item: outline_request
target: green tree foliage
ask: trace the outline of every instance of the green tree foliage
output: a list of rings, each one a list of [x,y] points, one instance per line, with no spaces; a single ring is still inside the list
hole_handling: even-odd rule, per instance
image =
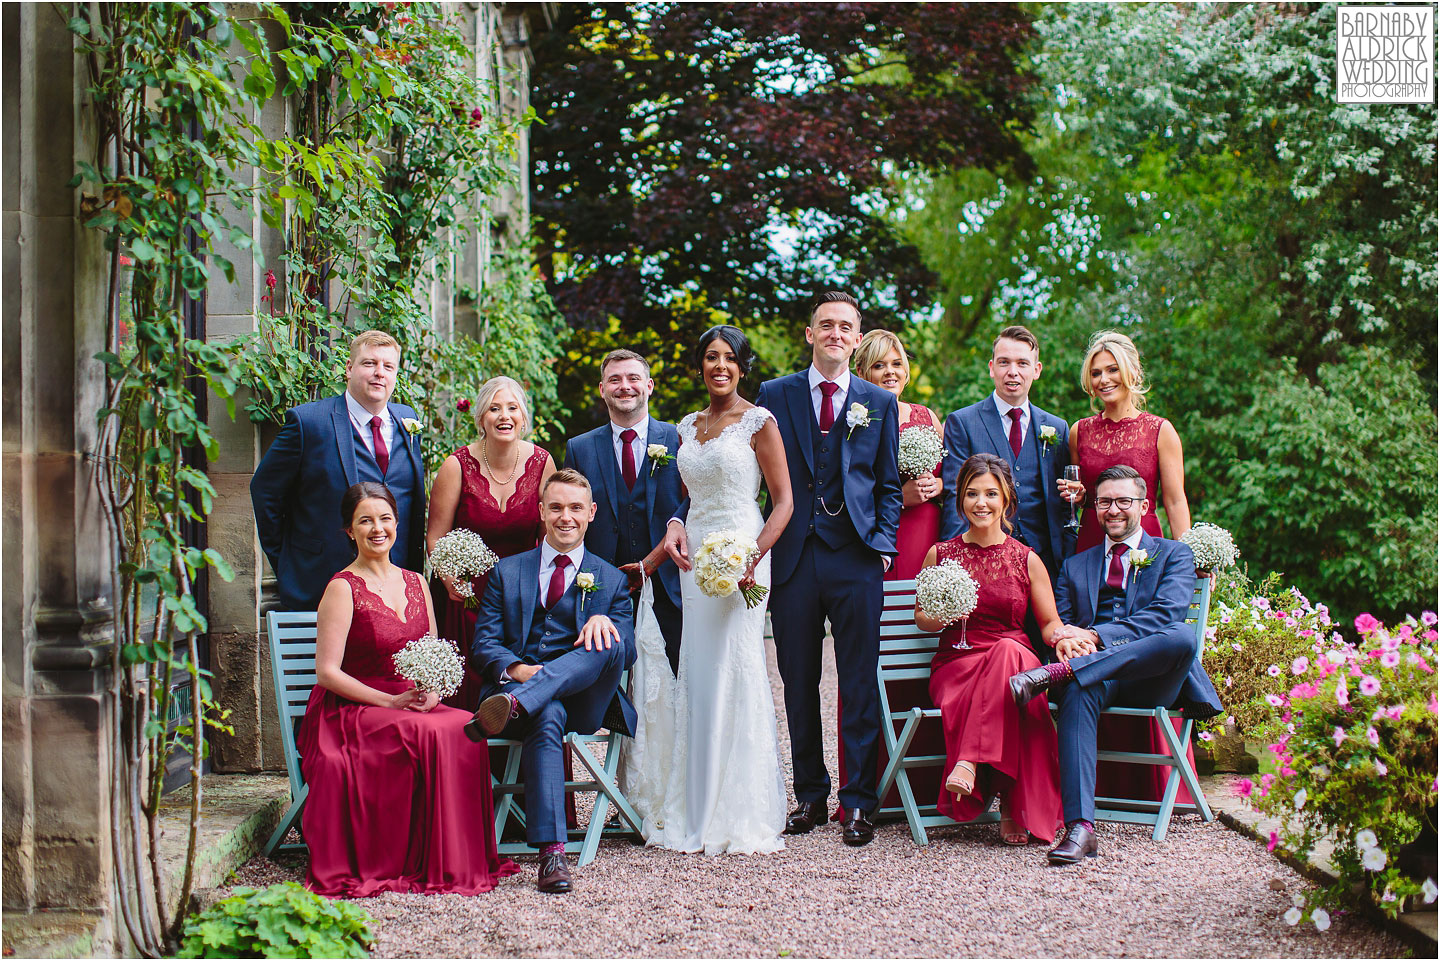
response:
[[[1024,146],[1035,162],[1034,176],[980,170],[902,175],[901,199],[889,213],[940,276],[941,323],[911,325],[905,334],[947,410],[975,400],[990,388],[983,369],[991,338],[1005,323],[1027,323],[1040,335],[1046,371],[1031,396],[1072,421],[1090,411],[1078,381],[1084,343],[1096,328],[1123,328],[1140,346],[1153,384],[1149,408],[1176,423],[1186,450],[1186,485],[1194,517],[1230,526],[1247,558],[1283,570],[1308,592],[1336,598],[1337,607],[1374,601],[1392,612],[1411,604],[1434,604],[1434,461],[1413,456],[1411,429],[1433,448],[1436,329],[1436,117],[1434,105],[1342,105],[1334,102],[1335,5],[1070,5],[1048,6],[1035,23],[1036,127]],[[1374,542],[1374,509],[1342,510],[1276,537],[1316,474],[1298,470],[1268,510],[1243,488],[1232,435],[1244,424],[1251,433],[1244,464],[1260,464],[1269,431],[1296,449],[1327,450],[1344,466],[1326,475],[1344,484],[1362,456],[1390,465],[1381,484],[1398,494],[1416,530],[1430,530],[1429,563],[1419,564],[1409,536],[1392,546]],[[1300,406],[1271,403],[1276,384],[1330,398],[1334,382],[1364,363],[1386,370],[1385,385],[1365,385],[1373,396],[1399,378],[1417,408],[1400,420],[1408,430],[1331,433],[1344,418],[1294,417]],[[1349,581],[1342,599],[1329,578],[1343,572]]]
[[[1030,112],[1022,93],[1031,79],[1014,64],[1013,53],[1031,35],[1027,17],[1010,5],[719,3],[574,4],[559,4],[554,30],[536,39],[535,102],[545,124],[533,133],[533,206],[551,291],[571,327],[601,335],[577,340],[563,389],[594,392],[597,352],[608,346],[662,347],[668,370],[707,325],[728,319],[742,326],[777,325],[788,331],[789,350],[766,361],[792,363],[807,302],[820,288],[844,286],[868,306],[871,321],[886,324],[928,302],[933,275],[880,215],[891,171],[926,166],[944,168],[1027,163],[1016,139]],[[664,415],[680,414],[696,402],[694,386],[678,407],[659,406]]]

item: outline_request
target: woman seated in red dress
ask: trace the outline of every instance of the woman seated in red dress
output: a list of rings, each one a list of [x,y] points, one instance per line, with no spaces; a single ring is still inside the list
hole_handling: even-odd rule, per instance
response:
[[[916,607],[915,621],[923,630],[943,631],[932,665],[931,697],[940,710],[945,739],[947,780],[938,800],[939,812],[959,821],[971,821],[987,810],[989,798],[998,793],[1001,801],[1000,833],[1005,844],[1024,845],[1032,835],[1050,844],[1061,824],[1057,735],[1044,698],[1036,698],[1017,709],[1007,684],[1012,673],[1041,666],[1023,630],[1028,606],[1032,606],[1046,643],[1060,624],[1049,576],[1039,556],[1008,534],[1018,502],[1008,463],[993,455],[979,452],[966,460],[957,480],[957,504],[970,526],[961,536],[933,545],[925,559],[926,568],[951,559],[961,564],[978,585],[978,602],[963,630],[968,648],[958,647],[963,631],[960,623],[946,627]]]
[[[463,734],[471,714],[440,705],[434,693],[422,693],[397,674],[391,657],[409,642],[435,630],[429,593],[420,575],[392,565],[388,556],[396,536],[396,504],[385,485],[360,482],[346,492],[339,512],[357,551],[356,560],[330,580],[317,611],[316,681],[296,740],[309,795],[301,818],[310,857],[307,885],[326,896],[355,898],[387,892],[480,894],[494,887],[498,879],[516,871],[514,863],[499,857],[493,832],[493,802],[488,757]]]

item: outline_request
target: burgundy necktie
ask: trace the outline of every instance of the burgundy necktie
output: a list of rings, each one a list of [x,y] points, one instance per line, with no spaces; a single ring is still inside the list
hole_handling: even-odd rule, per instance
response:
[[[822,393],[819,418],[819,426],[822,431],[829,431],[835,423],[835,413],[833,407],[833,396],[839,389],[839,385],[829,381],[822,381],[819,386]]]
[[[564,570],[570,563],[568,556],[562,554],[555,557],[554,567],[548,588],[545,607],[550,610],[558,603],[565,591],[565,579]]]
[[[1124,570],[1121,558],[1130,549],[1126,543],[1115,544],[1112,549],[1111,558],[1106,581],[1108,587],[1118,590],[1124,590]]]
[[[1022,445],[1022,437],[1021,420],[1022,412],[1020,408],[1013,408],[1007,413],[1012,421],[1009,433],[1009,442],[1014,455],[1018,459],[1021,453]]]
[[[382,476],[388,471],[389,455],[381,432],[382,420],[378,415],[371,418],[370,424],[374,448],[374,455]]]
[[[622,471],[624,481],[628,489],[633,489],[637,476],[635,459],[633,447],[633,442],[638,435],[633,429],[627,428],[620,433],[622,444]]]

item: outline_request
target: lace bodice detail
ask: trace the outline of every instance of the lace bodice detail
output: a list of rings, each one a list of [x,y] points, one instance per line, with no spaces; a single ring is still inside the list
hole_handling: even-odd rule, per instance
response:
[[[479,534],[496,554],[502,558],[531,549],[538,543],[542,533],[539,510],[539,487],[547,456],[545,449],[537,446],[524,464],[515,488],[501,511],[480,463],[465,446],[454,452],[462,470],[462,486],[453,524],[454,528],[464,528]]]
[[[677,455],[677,465],[690,497],[691,505],[687,527],[694,530],[736,529],[752,537],[758,535],[762,522],[756,499],[762,479],[762,474],[750,440],[773,415],[766,408],[752,407],[714,437],[703,443],[696,440],[695,413],[686,416],[678,426],[682,442]]]
[[[900,425],[900,430],[912,426],[928,426],[939,430],[939,423],[933,412],[927,406],[911,401],[909,415],[905,423]]]
[[[978,602],[968,621],[967,630],[970,634],[995,635],[1022,632],[1030,597],[1030,580],[1028,568],[1028,556],[1032,550],[1010,536],[1001,543],[987,547],[966,543],[961,536],[937,544],[937,563],[954,559],[969,572],[978,585]],[[958,625],[946,630],[959,632]]]
[[[403,570],[405,585],[405,605],[403,617],[396,614],[379,595],[371,590],[360,575],[350,571],[340,571],[334,578],[346,580],[351,589],[353,613],[341,667],[344,672],[359,680],[400,680],[391,658],[410,641],[425,635],[429,629],[424,593],[424,583],[418,574]]]
[[[1160,530],[1155,508],[1161,503],[1158,438],[1165,420],[1153,414],[1142,413],[1120,421],[1110,421],[1099,415],[1082,419],[1076,425],[1076,446],[1082,481],[1086,489],[1087,508],[1093,504],[1098,476],[1105,468],[1125,464],[1139,472],[1146,484],[1149,507],[1142,521],[1150,533],[1158,535]],[[1086,509],[1076,550],[1083,550],[1100,542],[1103,534],[1094,510]]]

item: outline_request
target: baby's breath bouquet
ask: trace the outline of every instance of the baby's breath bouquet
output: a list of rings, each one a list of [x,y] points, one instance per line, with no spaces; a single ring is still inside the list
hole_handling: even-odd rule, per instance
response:
[[[1239,555],[1231,534],[1228,530],[1210,523],[1200,523],[1193,526],[1181,537],[1181,541],[1191,548],[1194,555],[1196,570],[1210,572],[1234,565]]]
[[[748,608],[752,608],[763,601],[769,589],[755,584],[741,591],[738,583],[752,560],[760,554],[755,541],[734,531],[727,530],[709,533],[704,539],[694,558],[694,576],[697,585],[704,594],[713,597],[724,597],[740,591]]]
[[[497,556],[479,535],[467,529],[457,528],[439,538],[429,556],[429,564],[432,574],[455,579],[455,591],[465,598],[466,607],[478,606],[471,579],[487,574],[499,560]]]
[[[946,454],[941,438],[935,429],[927,425],[913,425],[902,430],[899,435],[898,458],[899,472],[903,478],[912,479],[928,472],[932,472]]]
[[[970,647],[964,637],[966,622],[978,603],[978,585],[968,571],[955,560],[945,560],[938,564],[922,569],[916,577],[916,591],[917,603],[923,613],[947,626],[959,621],[963,627],[960,641],[954,645],[958,650]]]
[[[403,649],[392,656],[392,660],[399,675],[407,680],[413,681],[421,691],[436,693],[442,698],[452,695],[459,689],[464,673],[464,663],[454,642],[428,634],[408,643]]]

